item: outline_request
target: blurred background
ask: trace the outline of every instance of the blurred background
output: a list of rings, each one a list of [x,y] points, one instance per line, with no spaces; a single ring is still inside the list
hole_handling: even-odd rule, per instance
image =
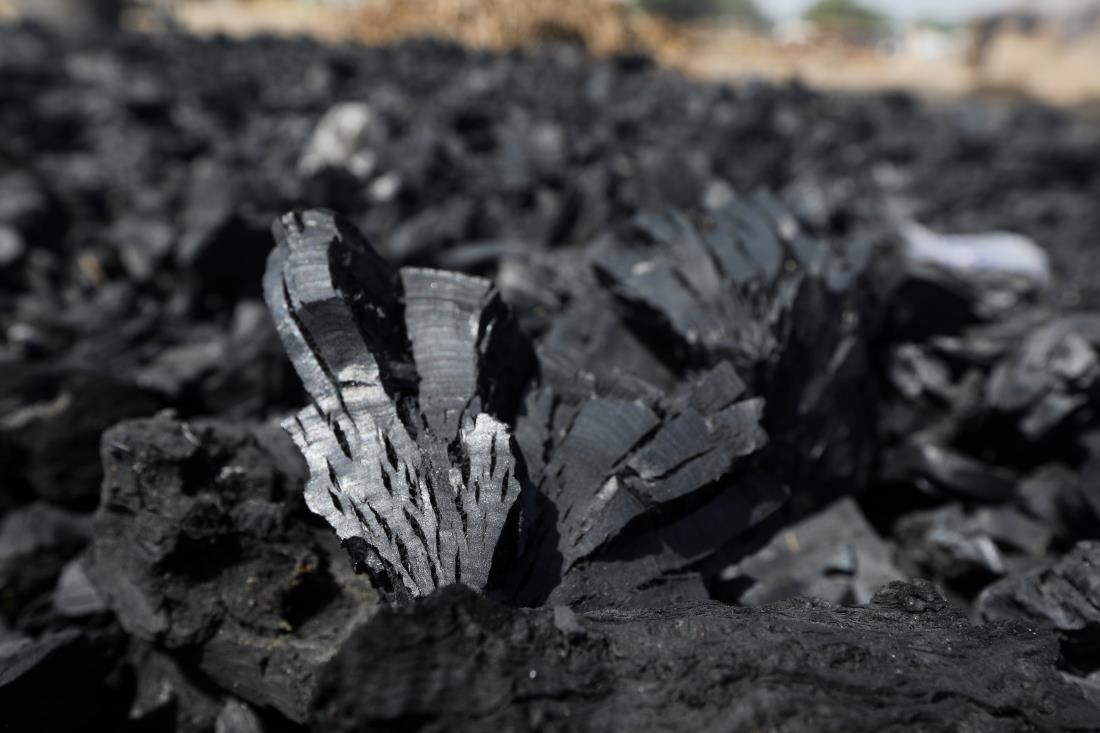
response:
[[[175,27],[203,34],[247,35],[269,33],[377,43],[412,36],[447,36],[477,47],[506,49],[547,41],[576,40],[595,54],[645,51],[666,65],[701,78],[786,80],[796,78],[818,88],[855,90],[897,88],[932,94],[1024,95],[1058,105],[1079,105],[1100,97],[1100,0],[605,0],[0,0],[0,18],[26,17],[48,22],[122,24],[152,32]]]

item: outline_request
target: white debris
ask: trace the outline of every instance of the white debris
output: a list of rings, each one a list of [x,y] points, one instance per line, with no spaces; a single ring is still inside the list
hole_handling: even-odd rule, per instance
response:
[[[377,163],[377,156],[373,148],[385,138],[384,122],[370,106],[361,102],[344,102],[333,106],[322,118],[317,125],[299,160],[299,173],[308,176],[328,167],[345,169],[358,179],[366,179],[373,173]]]
[[[1049,283],[1051,279],[1051,267],[1048,255],[1038,244],[1023,235],[1007,232],[995,232],[961,235],[946,235],[935,232],[915,222],[906,222],[900,229],[905,242],[905,254],[912,261],[938,266],[964,275],[995,274],[1021,277],[1041,285]]]

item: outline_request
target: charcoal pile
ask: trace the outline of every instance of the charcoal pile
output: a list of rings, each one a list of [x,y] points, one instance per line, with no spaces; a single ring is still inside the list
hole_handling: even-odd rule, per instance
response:
[[[1100,722],[1100,292],[1091,276],[1100,191],[1100,125],[1034,105],[931,104],[900,94],[834,96],[792,86],[698,84],[659,69],[642,56],[595,59],[569,45],[498,56],[428,40],[372,49],[295,40],[204,40],[178,35],[66,39],[29,27],[0,29],[0,716],[0,729],[16,731],[593,730],[1098,730]]]

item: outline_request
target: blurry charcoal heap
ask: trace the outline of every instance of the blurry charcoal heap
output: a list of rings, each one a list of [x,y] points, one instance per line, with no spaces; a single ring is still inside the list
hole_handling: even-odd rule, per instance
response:
[[[1100,248],[1100,126],[1084,112],[967,99],[929,104],[903,93],[837,94],[792,85],[695,83],[633,54],[592,58],[574,44],[496,54],[424,39],[371,48],[296,39],[197,38],[183,33],[54,36],[39,27],[0,27],[0,730],[228,733],[388,730],[837,730],[1100,731]]]

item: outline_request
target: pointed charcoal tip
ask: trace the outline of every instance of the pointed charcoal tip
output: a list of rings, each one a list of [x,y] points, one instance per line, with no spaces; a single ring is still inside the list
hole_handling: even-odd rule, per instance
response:
[[[314,208],[302,210],[295,209],[281,215],[272,223],[272,232],[277,242],[290,244],[293,239],[300,238],[311,227],[339,230],[340,216],[331,210],[322,208]]]

